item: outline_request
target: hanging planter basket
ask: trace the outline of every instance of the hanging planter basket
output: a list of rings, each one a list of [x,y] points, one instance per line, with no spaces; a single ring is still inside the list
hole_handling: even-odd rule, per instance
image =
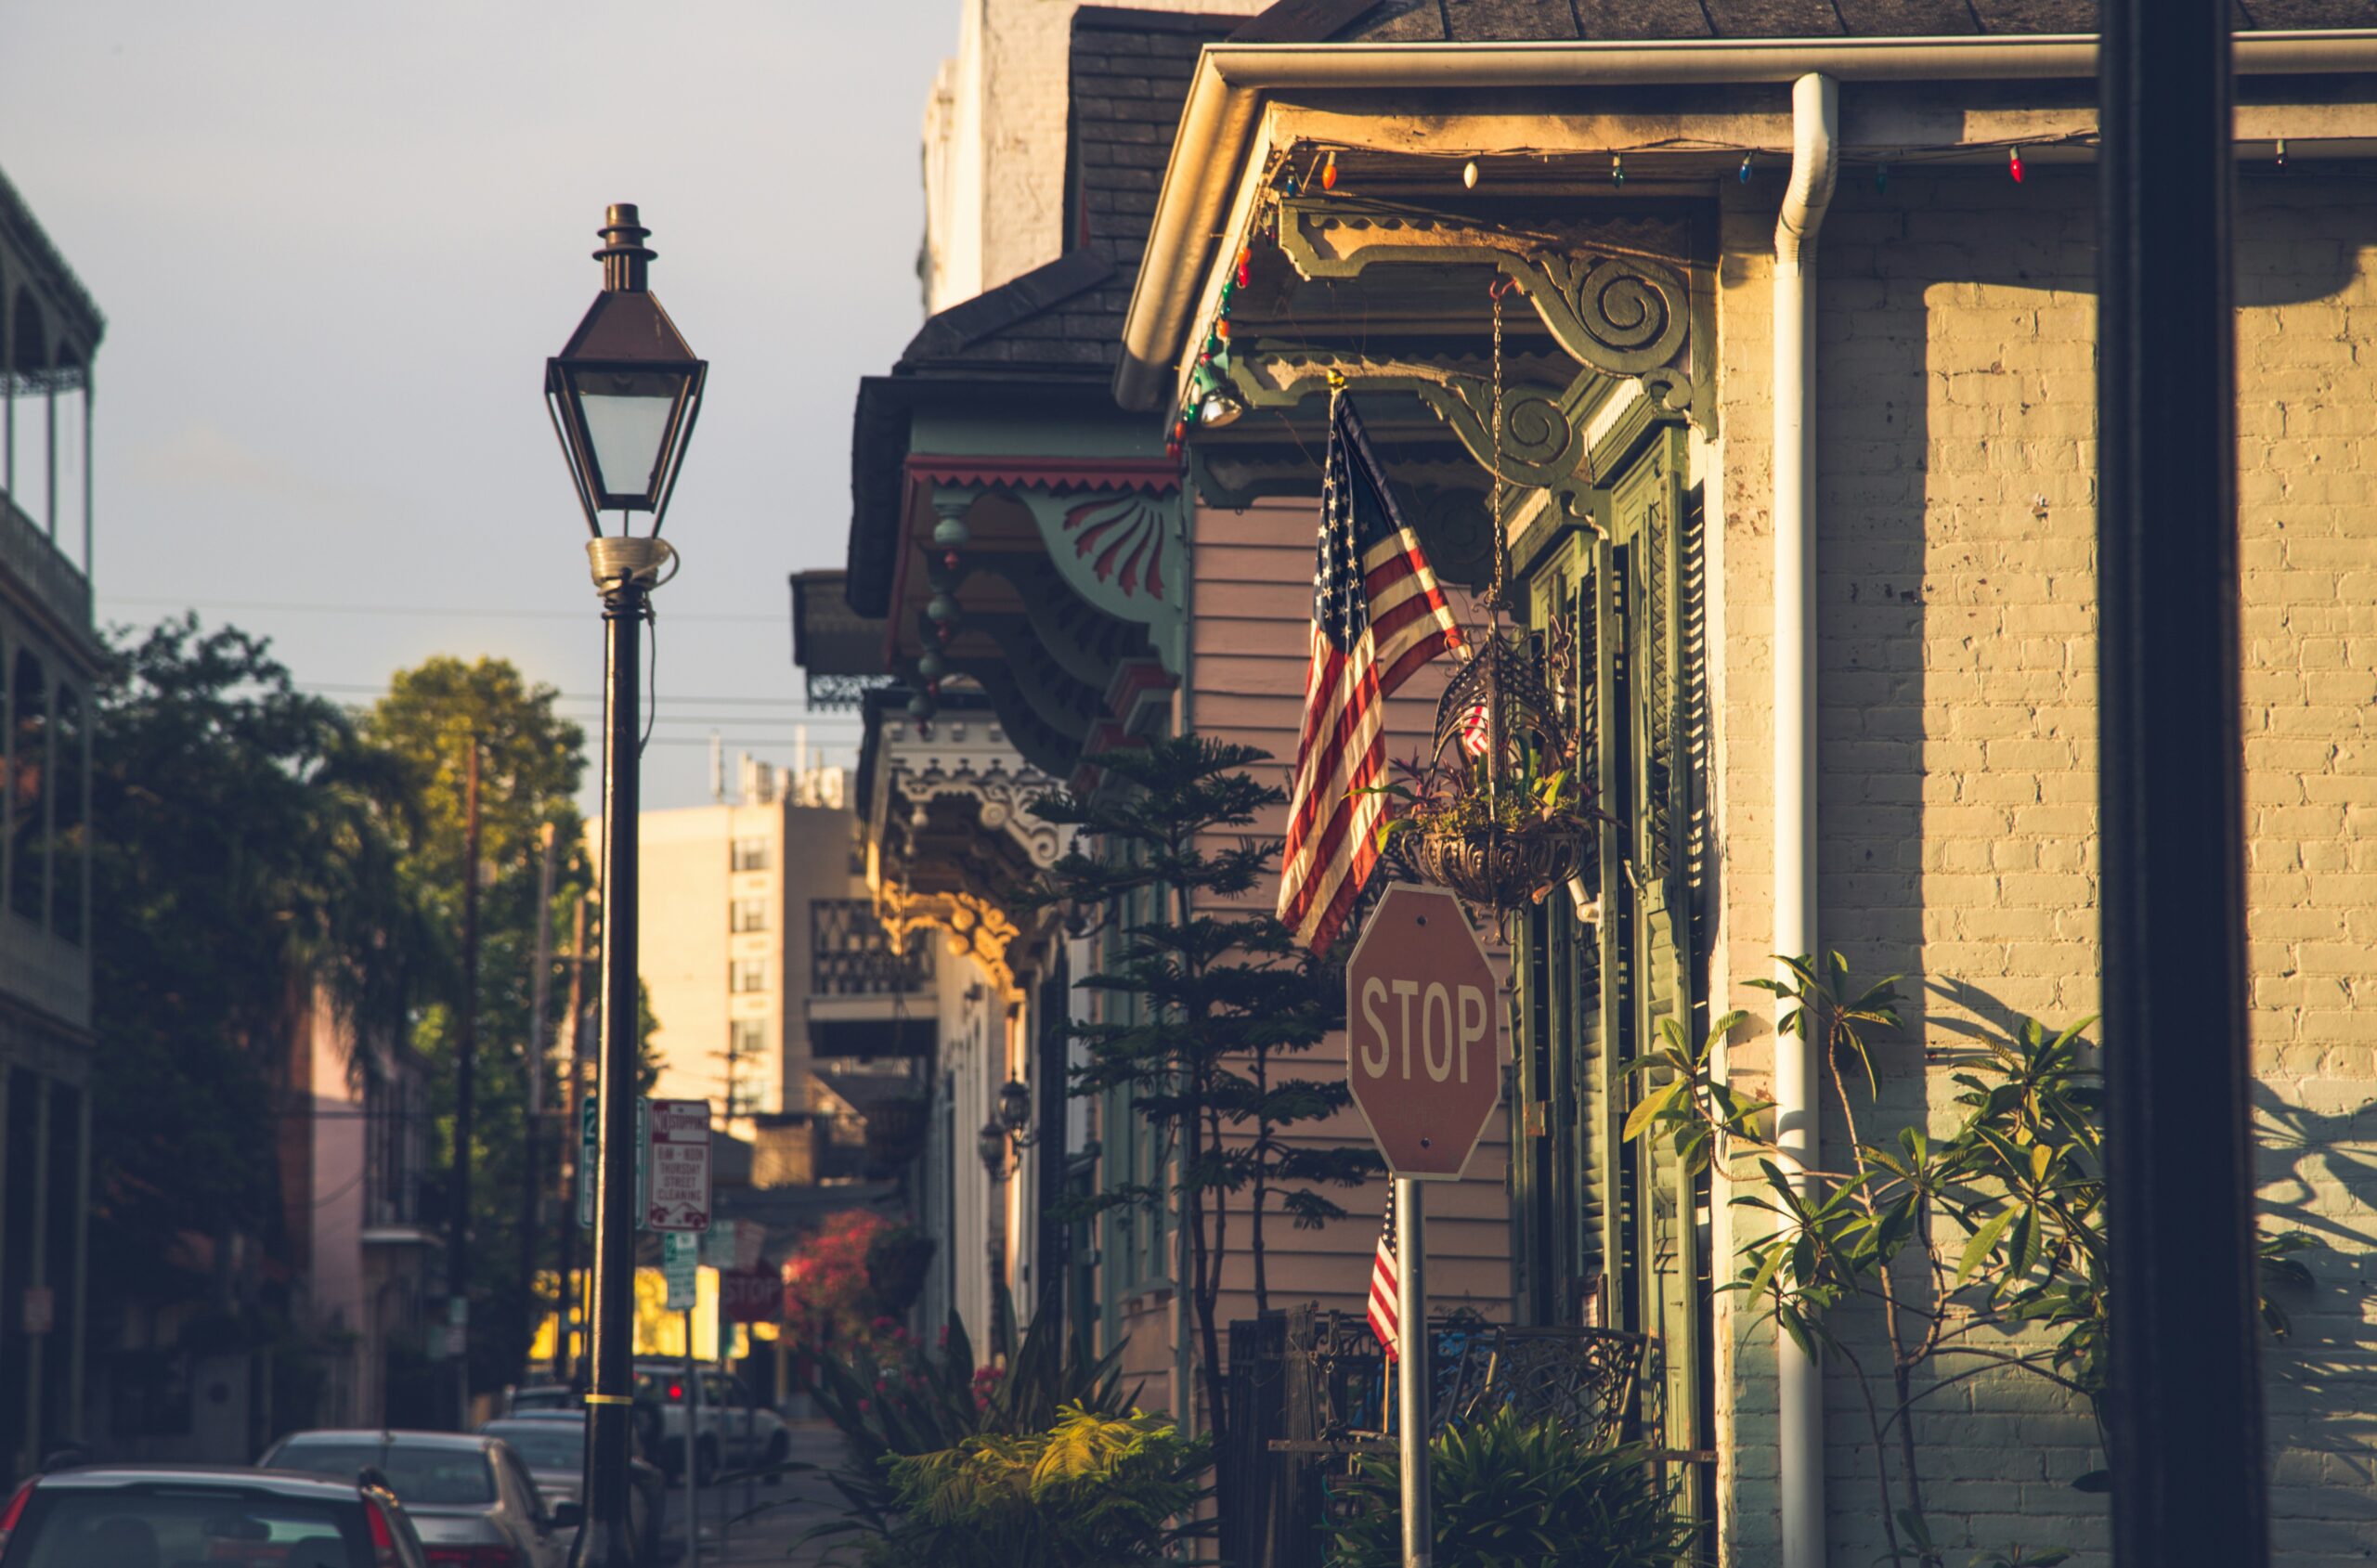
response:
[[[1500,912],[1529,905],[1577,876],[1584,862],[1589,827],[1572,771],[1574,748],[1557,691],[1562,677],[1560,650],[1526,632],[1488,631],[1471,656],[1448,683],[1438,706],[1429,772],[1450,783],[1449,793],[1412,801],[1387,840],[1387,856],[1408,878],[1445,887],[1471,904]]]
[[[1409,868],[1416,879],[1445,887],[1470,903],[1501,911],[1529,904],[1577,875],[1584,858],[1584,829],[1574,822],[1547,821],[1513,827],[1493,825],[1467,830],[1451,822],[1431,822],[1422,819],[1404,848]]]

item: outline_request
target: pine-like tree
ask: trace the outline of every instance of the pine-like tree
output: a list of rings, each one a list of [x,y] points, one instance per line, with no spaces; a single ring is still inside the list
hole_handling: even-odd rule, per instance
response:
[[[1101,966],[1078,983],[1112,999],[1101,1020],[1075,1027],[1087,1056],[1072,1087],[1078,1096],[1124,1091],[1133,1113],[1167,1135],[1171,1168],[1164,1181],[1105,1186],[1088,1207],[1173,1208],[1187,1245],[1187,1295],[1193,1312],[1211,1430],[1227,1432],[1228,1417],[1216,1318],[1234,1209],[1243,1220],[1257,1310],[1269,1307],[1263,1225],[1274,1204],[1304,1228],[1344,1212],[1318,1187],[1359,1185],[1378,1165],[1367,1148],[1316,1148],[1291,1140],[1292,1130],[1326,1119],[1349,1102],[1343,1078],[1281,1075],[1343,1020],[1343,970],[1304,951],[1261,901],[1279,843],[1251,832],[1262,814],[1284,803],[1283,792],[1245,771],[1270,758],[1257,748],[1190,735],[1099,754],[1098,784],[1041,797],[1033,808],[1043,820],[1081,829],[1073,849],[1044,876],[1040,898],[1103,922]]]

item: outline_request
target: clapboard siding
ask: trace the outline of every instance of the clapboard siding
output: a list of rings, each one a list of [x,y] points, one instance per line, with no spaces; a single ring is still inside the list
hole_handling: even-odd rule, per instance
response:
[[[1191,662],[1186,705],[1188,725],[1202,735],[1257,746],[1275,758],[1266,768],[1285,787],[1294,756],[1309,657],[1311,586],[1318,499],[1260,502],[1243,511],[1199,508],[1194,525]],[[1435,1184],[1428,1192],[1431,1300],[1438,1310],[1464,1304],[1497,1318],[1507,1316],[1511,1294],[1506,1188],[1507,1136],[1498,1112],[1461,1184]],[[1298,1229],[1274,1208],[1265,1225],[1267,1289],[1274,1308],[1315,1301],[1323,1308],[1361,1312],[1388,1189],[1381,1178],[1357,1188],[1326,1191],[1348,1214],[1314,1230]],[[1426,749],[1448,660],[1421,670],[1387,706],[1387,748],[1391,758],[1414,758]],[[1246,1250],[1247,1207],[1243,1195],[1229,1206],[1223,1319],[1253,1316],[1252,1265]],[[1294,1076],[1332,1077],[1342,1072],[1346,1044],[1341,1032],[1280,1069]],[[1357,1111],[1300,1130],[1300,1142],[1368,1147],[1368,1133]],[[1274,810],[1254,825],[1254,832],[1276,836],[1284,828],[1284,811]],[[1277,894],[1268,883],[1239,907],[1268,908]]]

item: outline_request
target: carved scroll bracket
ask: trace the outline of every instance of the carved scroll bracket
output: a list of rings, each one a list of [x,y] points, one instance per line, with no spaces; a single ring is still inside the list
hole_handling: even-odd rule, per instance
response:
[[[1679,267],[1689,248],[1686,226],[1677,219],[1612,218],[1532,225],[1525,231],[1499,227],[1464,217],[1362,202],[1358,199],[1296,197],[1280,201],[1279,246],[1301,275],[1308,279],[1352,278],[1379,264],[1485,265],[1516,280],[1556,343],[1580,364],[1616,377],[1659,377],[1670,408],[1689,408],[1691,304],[1688,283]]]

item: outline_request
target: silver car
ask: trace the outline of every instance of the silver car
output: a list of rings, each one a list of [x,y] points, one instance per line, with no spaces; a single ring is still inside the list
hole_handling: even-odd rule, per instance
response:
[[[352,1479],[369,1473],[396,1496],[410,1518],[433,1563],[472,1568],[564,1568],[569,1539],[582,1519],[578,1503],[565,1501],[549,1510],[521,1457],[500,1438],[432,1432],[314,1431],[285,1436],[261,1458],[258,1468]]]
[[[583,1407],[574,1410],[531,1410],[518,1415],[495,1419],[481,1426],[480,1434],[502,1439],[524,1461],[549,1508],[565,1501],[581,1501],[588,1435]],[[660,1561],[666,1498],[666,1481],[659,1470],[641,1456],[630,1456],[629,1526],[646,1561]]]

